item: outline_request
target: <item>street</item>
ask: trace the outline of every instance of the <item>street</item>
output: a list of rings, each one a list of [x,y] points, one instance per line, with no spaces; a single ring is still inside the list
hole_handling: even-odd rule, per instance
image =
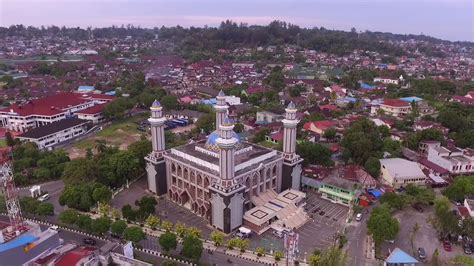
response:
[[[60,205],[59,202],[59,198],[64,188],[64,182],[61,180],[56,180],[58,181],[53,181],[42,184],[38,184],[41,186],[41,191],[44,192],[48,192],[50,197],[49,199],[45,201],[50,203],[53,204],[54,208],[55,215],[59,215],[65,208],[65,207]],[[30,190],[31,186],[27,186],[29,187],[24,187],[18,188],[18,195],[21,197],[27,197],[25,196],[31,197]]]

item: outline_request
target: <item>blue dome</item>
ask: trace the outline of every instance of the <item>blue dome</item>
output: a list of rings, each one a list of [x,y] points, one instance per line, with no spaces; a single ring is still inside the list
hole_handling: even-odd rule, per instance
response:
[[[219,137],[219,132],[217,131],[213,131],[208,137],[206,143],[206,145],[216,145],[216,142]],[[232,131],[232,135],[234,139],[235,137],[240,143],[240,137],[236,132]]]

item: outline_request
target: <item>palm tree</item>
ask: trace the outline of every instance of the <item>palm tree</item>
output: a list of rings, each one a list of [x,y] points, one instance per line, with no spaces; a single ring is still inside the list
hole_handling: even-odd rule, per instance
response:
[[[105,152],[107,148],[107,145],[106,140],[101,139],[97,139],[96,141],[95,139],[95,147],[96,151],[100,154]]]

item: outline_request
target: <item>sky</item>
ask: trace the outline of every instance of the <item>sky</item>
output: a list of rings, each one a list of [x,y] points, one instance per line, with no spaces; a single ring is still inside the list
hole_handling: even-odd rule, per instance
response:
[[[0,0],[0,26],[8,27],[13,24],[40,26],[55,25],[59,26],[100,27],[116,25],[118,26],[130,24],[143,27],[155,27],[180,25],[184,27],[195,26],[218,26],[221,21],[228,19],[249,24],[265,25],[274,20],[281,20],[304,27],[324,27],[328,29],[349,30],[354,27],[358,30],[366,30],[408,34],[422,34],[453,41],[474,41],[474,0],[307,0]]]

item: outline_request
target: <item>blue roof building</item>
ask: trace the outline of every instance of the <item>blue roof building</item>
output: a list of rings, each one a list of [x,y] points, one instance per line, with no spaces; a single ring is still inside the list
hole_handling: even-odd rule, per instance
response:
[[[359,82],[360,86],[361,89],[370,90],[372,90],[376,88],[376,86],[374,85],[370,85],[366,83],[362,82]]]
[[[398,248],[395,248],[390,254],[385,261],[384,265],[389,266],[405,266],[417,265],[419,262],[409,254]]]
[[[77,90],[77,91],[82,92],[91,92],[95,90],[95,87],[93,86],[79,86]]]
[[[400,98],[400,100],[411,103],[414,102],[424,101],[422,100],[424,99],[414,96],[410,96],[412,97],[406,97]]]

